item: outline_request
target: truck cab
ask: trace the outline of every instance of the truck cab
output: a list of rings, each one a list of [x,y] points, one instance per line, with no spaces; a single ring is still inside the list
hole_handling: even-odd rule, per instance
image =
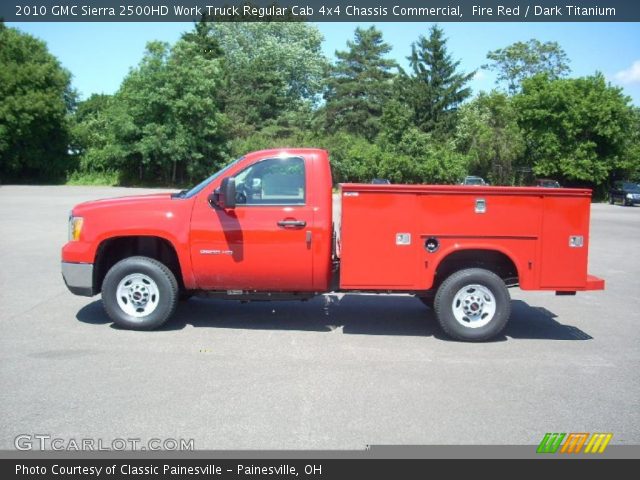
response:
[[[332,207],[330,170],[326,151],[297,149],[284,151],[264,151],[248,155],[231,168],[224,179],[214,181],[195,197],[192,211],[189,247],[196,287],[203,290],[278,292],[322,292],[328,290],[331,273]]]

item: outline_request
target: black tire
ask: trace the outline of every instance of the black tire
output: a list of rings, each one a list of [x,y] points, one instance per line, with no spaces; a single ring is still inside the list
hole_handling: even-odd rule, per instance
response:
[[[609,204],[612,205],[614,204],[614,199],[613,195],[610,194],[609,197]]]
[[[170,318],[175,311],[178,299],[179,289],[175,276],[165,265],[154,259],[141,256],[134,256],[122,260],[114,265],[105,276],[102,287],[102,299],[105,310],[111,319],[119,326],[127,329],[142,330],[150,330],[160,327]],[[126,312],[120,304],[118,298],[118,287],[123,280],[131,275],[140,277],[140,288],[145,289],[145,281],[149,287],[154,286],[150,299],[156,298],[153,310],[146,315],[138,316]],[[135,309],[132,296],[121,296],[121,303],[127,304],[130,309]],[[123,288],[128,288],[130,292],[133,287],[127,287],[127,283],[123,283]]]
[[[458,271],[446,278],[437,291],[434,304],[435,313],[440,326],[447,335],[457,340],[475,342],[485,341],[496,337],[505,327],[509,319],[511,311],[510,297],[507,287],[501,278],[491,271],[478,268],[470,268]],[[474,315],[467,316],[463,308],[467,302],[467,308],[476,310],[479,317],[474,320]],[[456,313],[464,318],[457,320]],[[474,287],[479,285],[482,289]],[[473,327],[474,323],[479,326]]]

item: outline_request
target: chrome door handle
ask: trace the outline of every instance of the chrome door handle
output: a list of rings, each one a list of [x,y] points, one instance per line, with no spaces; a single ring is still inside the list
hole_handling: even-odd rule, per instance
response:
[[[281,227],[287,228],[288,227],[305,227],[306,225],[306,221],[290,220],[282,220],[277,222],[277,225]]]

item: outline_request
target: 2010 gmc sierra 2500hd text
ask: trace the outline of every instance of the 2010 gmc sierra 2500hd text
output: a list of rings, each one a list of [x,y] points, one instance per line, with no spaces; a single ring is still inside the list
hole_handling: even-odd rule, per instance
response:
[[[152,329],[160,326],[174,313],[179,297],[195,294],[242,300],[306,299],[329,291],[415,294],[434,309],[439,323],[448,335],[459,340],[480,341],[495,337],[503,330],[511,314],[508,287],[518,286],[525,290],[548,290],[571,295],[579,291],[604,289],[604,280],[587,274],[591,191],[585,189],[435,185],[341,184],[341,219],[338,231],[334,232],[332,217],[332,182],[328,153],[321,149],[295,149],[256,151],[237,160],[188,191],[93,201],[74,206],[69,221],[69,241],[62,249],[62,274],[70,292],[91,297],[101,291],[106,312],[117,325],[134,329]]]

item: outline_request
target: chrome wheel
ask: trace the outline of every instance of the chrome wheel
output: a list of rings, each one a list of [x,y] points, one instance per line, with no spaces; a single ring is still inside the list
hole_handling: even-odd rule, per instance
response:
[[[134,273],[124,277],[119,283],[116,290],[116,296],[118,305],[126,314],[137,318],[141,318],[150,314],[157,308],[160,298],[158,286],[155,281],[145,274],[138,273]]]
[[[488,324],[493,318],[496,312],[496,300],[492,292],[487,287],[477,284],[473,284],[462,287],[455,295],[452,304],[452,309],[454,316],[458,323],[468,328],[479,328]]]

